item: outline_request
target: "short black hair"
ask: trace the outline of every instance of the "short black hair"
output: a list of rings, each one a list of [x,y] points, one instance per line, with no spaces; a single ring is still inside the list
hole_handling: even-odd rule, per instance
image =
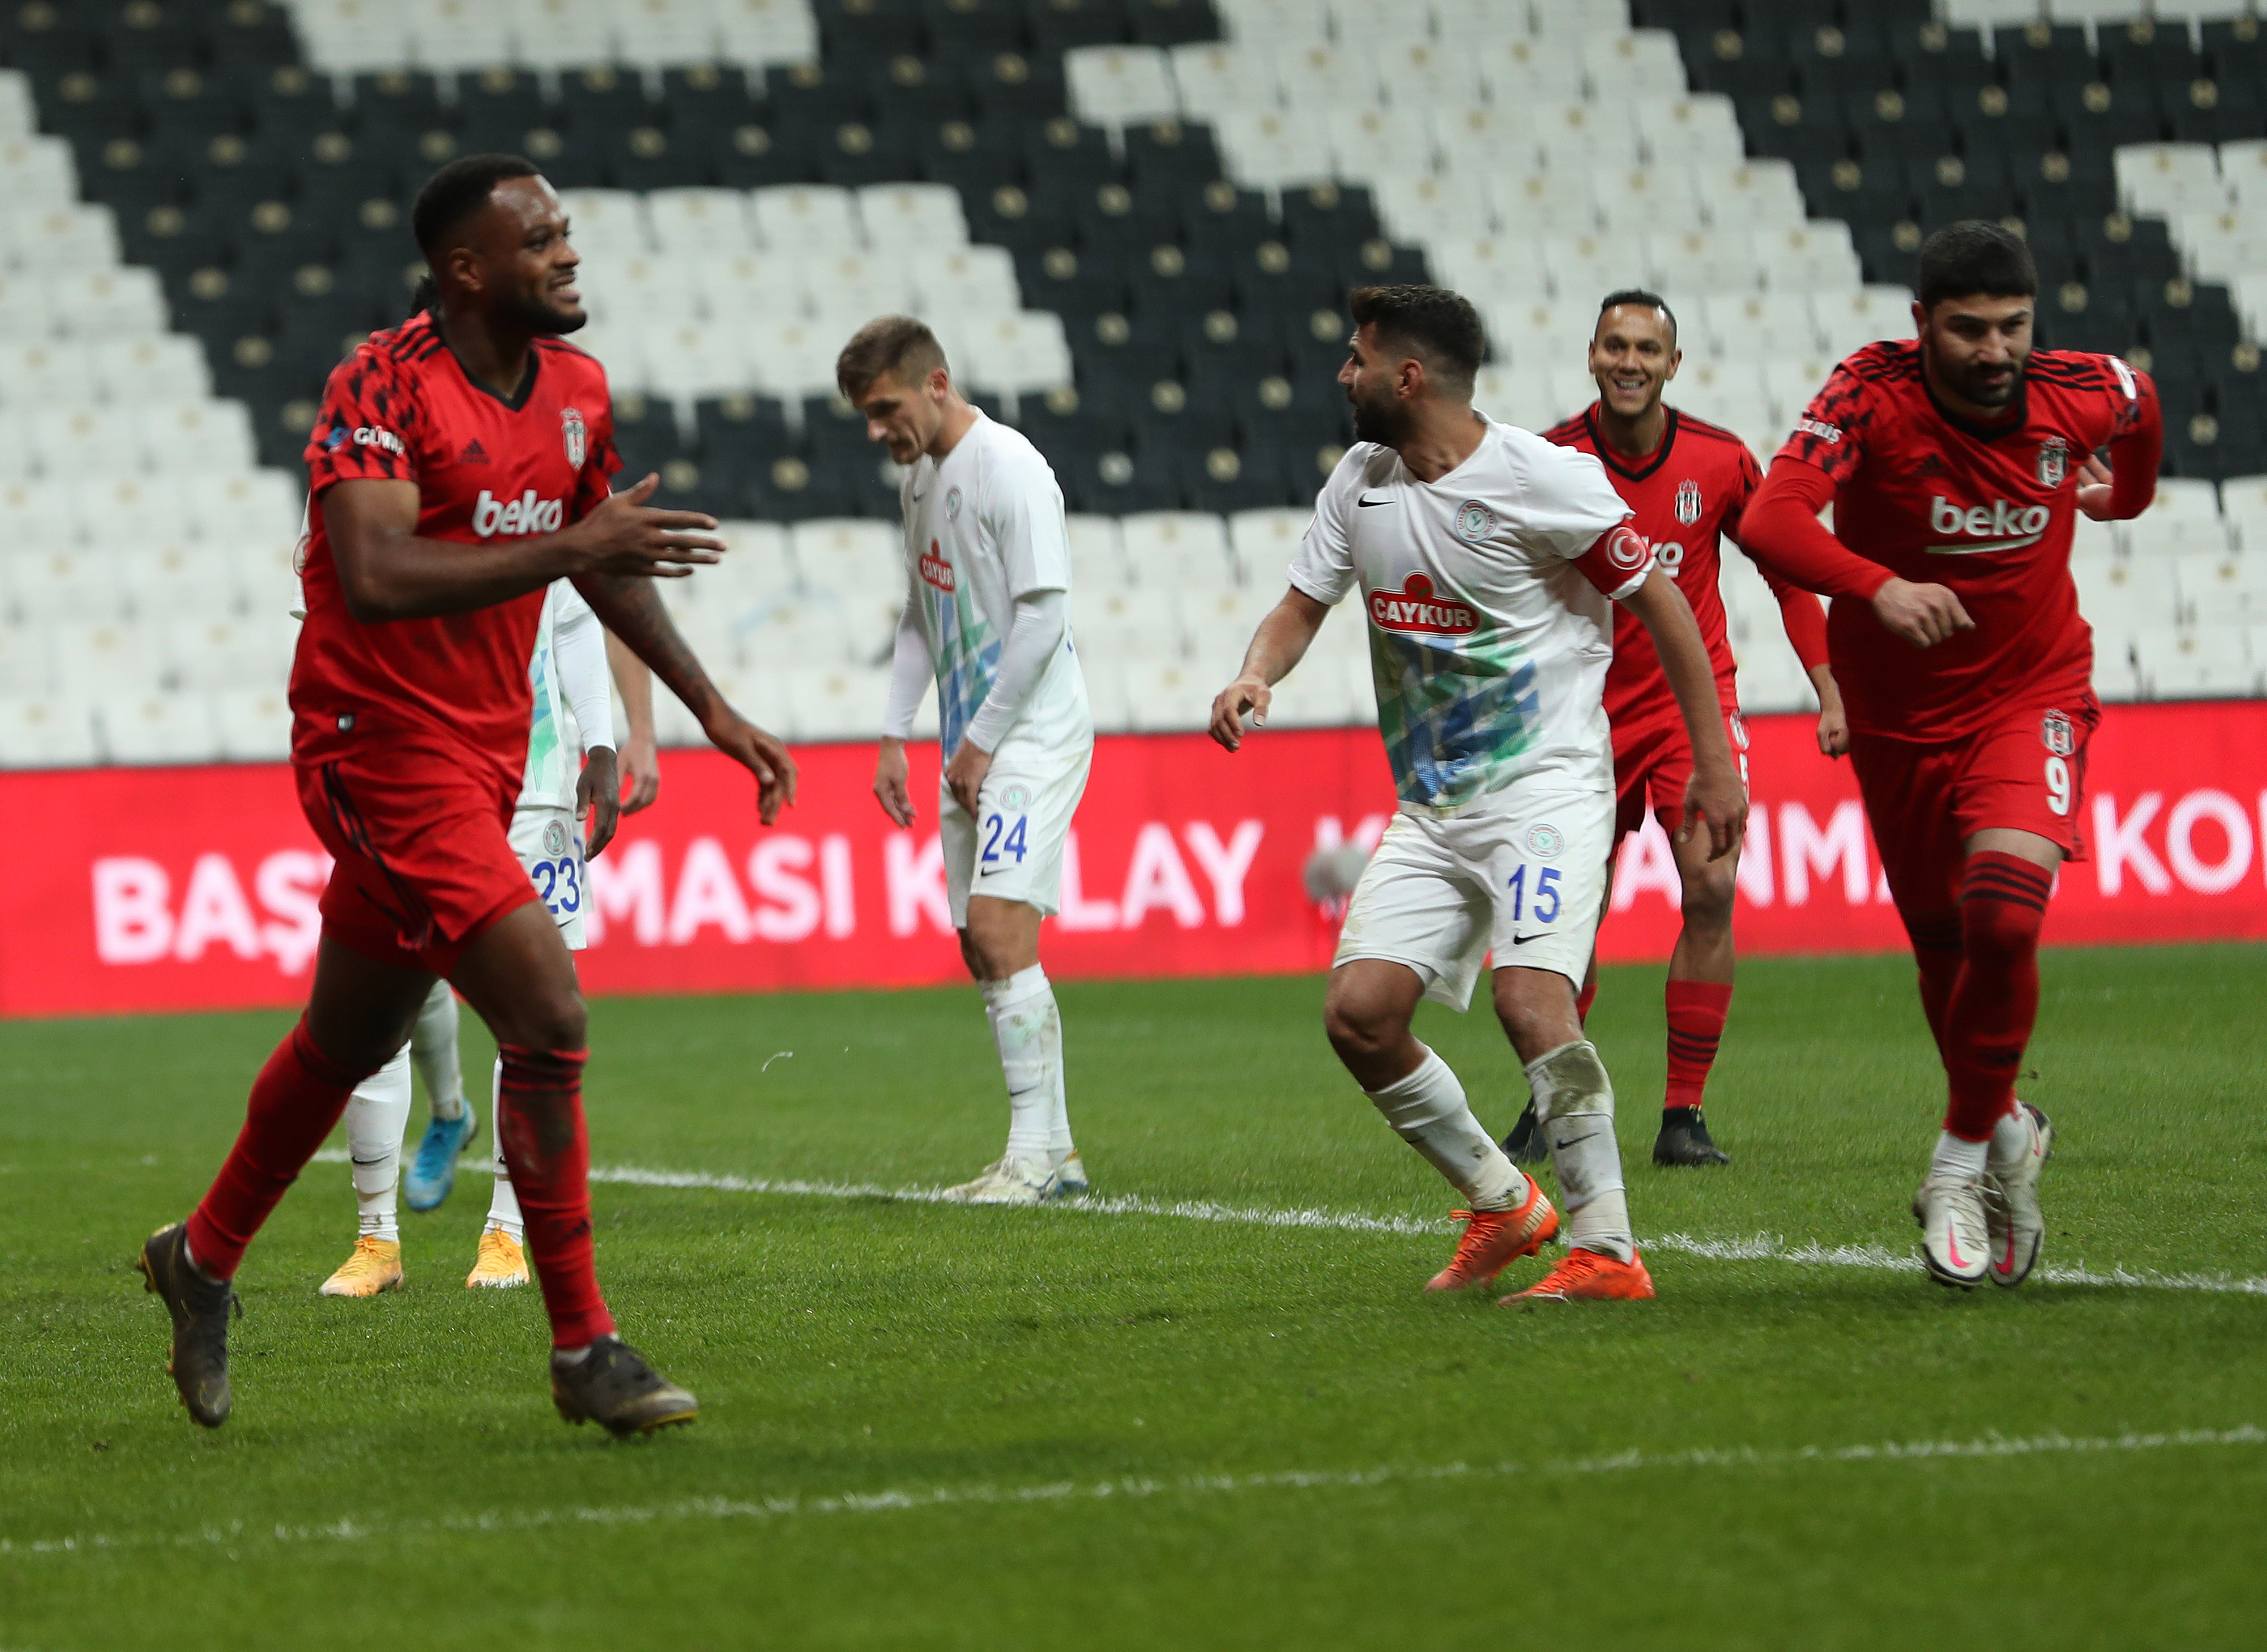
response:
[[[1930,235],[1920,247],[1915,293],[1925,311],[1947,299],[1972,296],[1999,297],[2035,297],[2039,288],[2036,263],[2023,238],[2001,225],[1986,220],[1970,219],[1945,225]]]
[[[1425,358],[1449,389],[1469,398],[1486,348],[1485,331],[1478,312],[1468,300],[1449,289],[1422,284],[1359,287],[1350,294],[1349,310],[1356,326],[1374,325],[1377,335]]]
[[[430,263],[435,261],[448,236],[486,204],[497,185],[510,179],[542,175],[534,162],[517,155],[485,153],[463,156],[446,164],[432,175],[419,192],[413,211],[413,232],[417,244]]]
[[[1635,305],[1656,310],[1666,318],[1670,334],[1671,347],[1675,348],[1678,333],[1678,324],[1673,310],[1660,295],[1646,289],[1626,289],[1609,293],[1602,302],[1599,312],[1601,318],[1612,309],[1625,305]]]

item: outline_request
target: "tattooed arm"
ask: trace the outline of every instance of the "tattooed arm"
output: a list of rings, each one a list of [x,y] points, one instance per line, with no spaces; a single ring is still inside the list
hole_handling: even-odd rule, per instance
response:
[[[713,745],[751,771],[758,780],[759,816],[766,826],[774,823],[781,808],[796,800],[796,768],[782,741],[745,720],[726,703],[670,618],[650,579],[605,574],[579,574],[574,581],[610,632],[645,662],[696,719]]]

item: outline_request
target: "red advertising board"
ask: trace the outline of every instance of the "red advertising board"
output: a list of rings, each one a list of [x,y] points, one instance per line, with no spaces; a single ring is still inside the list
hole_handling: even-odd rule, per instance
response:
[[[15,868],[0,890],[0,1015],[285,1005],[303,998],[326,866],[280,764],[0,774]],[[713,753],[665,753],[662,802],[635,818],[591,870],[592,945],[581,967],[591,991],[651,992],[911,983],[957,979],[962,969],[948,925],[933,808],[910,833],[890,825],[869,794],[872,748],[843,744],[803,749],[803,801],[771,832],[759,828],[746,778]],[[1315,848],[1380,831],[1393,800],[1374,730],[1286,730],[1258,735],[1232,758],[1197,735],[1107,737],[1100,742],[1067,866],[1064,910],[1045,945],[1050,972],[1067,978],[1314,970],[1328,963],[1334,921],[1303,893],[1302,868]],[[2093,744],[2082,814],[2094,857],[2063,872],[2048,939],[2066,943],[2267,936],[2267,702],[2111,707]],[[1808,717],[1753,720],[1754,817],[1740,876],[1739,944],[1750,954],[1883,950],[1904,946],[1847,768],[1817,754]],[[1676,932],[1675,873],[1664,839],[1652,828],[1625,844],[1601,947],[1608,960],[1664,959]],[[915,796],[933,798],[937,757],[916,753]]]

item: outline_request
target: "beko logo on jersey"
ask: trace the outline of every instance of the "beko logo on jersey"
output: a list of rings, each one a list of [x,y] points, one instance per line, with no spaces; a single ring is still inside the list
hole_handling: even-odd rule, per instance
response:
[[[326,442],[326,446],[335,449],[350,440],[357,445],[377,447],[397,455],[406,455],[406,444],[396,434],[382,428],[364,426],[349,428],[342,425],[334,428]]]
[[[1423,574],[1412,574],[1400,591],[1379,590],[1370,595],[1369,606],[1372,619],[1381,629],[1410,633],[1447,635],[1468,634],[1478,629],[1477,611],[1461,602],[1436,599],[1432,581]]]
[[[2015,550],[2036,545],[2043,536],[2051,515],[2046,506],[2018,507],[2001,498],[1990,504],[1964,508],[1940,495],[1931,501],[1930,531],[1958,542],[1933,544],[1926,548],[1931,554],[1961,555]]]
[[[938,542],[933,539],[928,552],[921,556],[918,564],[921,578],[934,588],[947,593],[955,592],[956,585],[953,566],[938,554],[940,548]]]
[[[476,501],[471,523],[477,537],[483,538],[497,536],[520,536],[559,531],[563,523],[563,502],[559,500],[539,500],[532,487],[517,500],[499,502],[487,489],[481,492]]]

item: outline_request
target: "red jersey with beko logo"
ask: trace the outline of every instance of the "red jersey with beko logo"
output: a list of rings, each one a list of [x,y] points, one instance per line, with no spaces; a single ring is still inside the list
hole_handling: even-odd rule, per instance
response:
[[[616,459],[606,376],[596,360],[556,339],[535,340],[525,383],[510,400],[471,379],[429,315],[426,312],[361,346],[332,373],[308,448],[311,508],[302,575],[306,614],[291,676],[295,761],[317,764],[363,736],[397,727],[444,735],[517,792],[532,714],[529,669],[545,594],[541,587],[488,608],[438,617],[363,624],[347,610],[322,513],[322,495],[336,482],[365,479],[413,482],[419,489],[418,537],[472,545],[556,532],[605,500]]]
[[[2020,706],[2078,705],[2090,696],[2094,649],[2069,571],[2080,470],[2095,450],[2159,418],[2152,384],[2116,357],[2049,349],[2031,354],[2013,415],[1992,425],[1972,424],[1938,405],[1927,387],[1916,340],[1869,345],[1841,362],[1797,425],[1779,455],[1816,466],[1835,484],[1834,534],[1848,550],[1911,581],[1946,585],[1957,595],[1976,628],[1920,651],[1888,632],[1867,603],[1838,597],[1828,621],[1831,661],[1854,732],[1929,742],[1963,739]]]
[[[1729,431],[1672,408],[1666,409],[1666,429],[1658,449],[1640,459],[1620,452],[1602,438],[1596,405],[1545,432],[1545,440],[1596,456],[1632,515],[1632,527],[1652,545],[1659,565],[1676,579],[1692,611],[1713,665],[1722,705],[1728,712],[1737,707],[1735,668],[1720,590],[1720,537],[1737,538],[1742,511],[1761,481],[1761,469],[1743,441]],[[1614,656],[1605,683],[1604,705],[1617,733],[1647,718],[1677,721],[1681,715],[1650,634],[1637,616],[1618,608],[1615,613]],[[1789,634],[1806,668],[1824,662],[1823,616],[1816,598],[1764,574],[1786,616]],[[1809,607],[1808,629],[1801,611],[1790,606],[1791,598]]]

